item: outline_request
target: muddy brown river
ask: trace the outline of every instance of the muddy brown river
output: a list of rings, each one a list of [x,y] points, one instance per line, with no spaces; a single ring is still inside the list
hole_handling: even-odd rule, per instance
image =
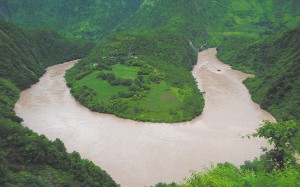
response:
[[[216,49],[212,48],[199,53],[198,62],[192,72],[198,83],[198,87],[205,92],[205,107],[202,115],[189,122],[174,124],[158,124],[138,122],[119,118],[112,115],[92,112],[82,106],[72,97],[63,77],[66,70],[73,66],[75,61],[49,67],[45,75],[41,77],[39,82],[23,92],[15,106],[16,114],[24,119],[24,124],[37,133],[46,135],[50,139],[60,138],[65,144],[68,151],[77,151],[85,158],[89,159],[106,171],[121,185],[127,187],[138,187],[155,184],[159,182],[182,182],[183,178],[190,175],[192,170],[200,170],[213,164],[227,161],[239,166],[244,160],[251,159],[261,154],[261,147],[267,145],[266,141],[259,139],[243,139],[242,136],[253,132],[263,120],[275,120],[272,116],[252,101],[248,91],[241,81],[250,76],[229,67],[216,59]]]

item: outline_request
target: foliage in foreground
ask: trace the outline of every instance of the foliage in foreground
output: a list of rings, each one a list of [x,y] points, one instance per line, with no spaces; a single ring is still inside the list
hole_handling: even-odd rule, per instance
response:
[[[154,187],[261,187],[259,186],[268,187],[295,187],[300,185],[300,171],[299,167],[288,167],[281,171],[273,170],[272,172],[256,171],[240,169],[229,163],[223,163],[211,168],[204,172],[194,172],[191,177],[185,180],[184,184],[174,184],[176,183],[169,184],[160,183]]]
[[[277,124],[266,121],[252,136],[257,137],[265,137],[274,147],[261,156],[260,158],[253,161],[245,161],[243,165],[238,168],[230,163],[218,164],[202,172],[193,172],[190,178],[185,179],[183,184],[178,184],[174,183],[170,184],[159,183],[154,187],[230,187],[256,187],[260,186],[269,187],[293,187],[300,186],[300,165],[295,163],[295,157],[296,150],[294,146],[294,140],[293,136],[297,130],[295,121],[278,122]]]
[[[294,165],[296,161],[295,156],[297,152],[295,145],[296,144],[295,139],[296,134],[298,130],[297,125],[295,121],[289,121],[279,122],[275,124],[269,121],[265,121],[264,125],[259,128],[256,133],[252,134],[252,136],[257,137],[262,137],[268,140],[269,143],[275,147],[268,151],[266,150],[264,157],[267,163],[269,170],[273,169],[280,170],[285,168],[283,167],[290,165]]]

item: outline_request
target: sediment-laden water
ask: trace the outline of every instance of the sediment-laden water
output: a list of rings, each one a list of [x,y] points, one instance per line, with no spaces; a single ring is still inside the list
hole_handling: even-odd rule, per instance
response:
[[[185,176],[189,176],[191,170],[201,170],[205,167],[209,167],[213,163],[223,162],[227,161],[239,165],[245,160],[249,160],[261,154],[260,147],[267,145],[266,141],[259,139],[243,139],[242,136],[253,132],[263,120],[275,120],[272,116],[252,101],[247,89],[241,82],[250,75],[234,70],[216,59],[216,49],[209,49],[199,53],[198,62],[192,72],[198,83],[198,87],[205,93],[205,106],[203,114],[190,122],[171,124],[146,123],[123,119],[111,115],[92,112],[82,106],[72,97],[64,79],[64,72],[74,65],[75,61],[49,67],[46,73],[37,84],[22,92],[15,108],[17,115],[24,119],[24,124],[37,133],[44,134],[51,139],[60,138],[65,144],[69,151],[78,151],[83,157],[91,160],[109,173],[117,182],[126,187],[140,187],[146,185],[152,185],[158,182],[180,182]]]

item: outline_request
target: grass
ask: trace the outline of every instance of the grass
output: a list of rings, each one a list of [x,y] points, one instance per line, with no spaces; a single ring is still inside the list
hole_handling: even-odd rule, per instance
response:
[[[152,83],[149,86],[151,90],[150,90],[148,95],[147,96],[141,103],[144,107],[145,110],[162,112],[164,111],[168,111],[172,108],[177,108],[180,103],[180,102],[174,94],[170,91],[171,87],[165,82],[161,82],[160,84]]]
[[[177,111],[176,117],[180,117],[182,116],[180,112],[179,113],[177,112],[181,110],[177,110],[182,104],[178,97],[172,91],[172,87],[165,82],[161,82],[160,84],[153,83],[149,86],[151,89],[147,96],[138,102],[136,103],[132,103],[132,106],[139,107],[143,109],[143,113],[142,111],[137,117],[141,118],[145,118],[146,117],[153,120],[163,120],[167,121],[170,120],[174,120],[175,115],[170,113],[174,112],[173,113]]]
[[[97,95],[98,101],[108,101],[111,97],[113,95],[117,95],[118,92],[128,90],[128,88],[124,86],[111,86],[109,82],[98,78],[100,71],[95,71],[93,72],[77,82],[81,86],[87,86],[95,91]]]
[[[117,76],[115,77],[126,79],[131,79],[133,80],[137,78],[139,69],[140,69],[139,67],[127,66],[119,64],[117,64],[113,66],[113,73]]]

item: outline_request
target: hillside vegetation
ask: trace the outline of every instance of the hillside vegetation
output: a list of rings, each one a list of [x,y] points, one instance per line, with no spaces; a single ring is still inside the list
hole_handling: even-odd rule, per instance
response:
[[[183,0],[145,0],[137,11],[128,19],[122,22],[118,29],[123,30],[128,30],[132,32],[140,32],[163,27],[175,32],[179,31],[186,36],[190,40],[194,42],[197,48],[206,43],[210,46],[214,47],[218,46],[224,42],[233,41],[237,44],[241,44],[246,41],[253,41],[267,35],[273,34],[281,30],[285,30],[291,28],[295,28],[300,22],[300,3],[296,0],[290,0],[286,1],[280,0],[267,0],[263,1],[257,0],[224,0],[220,1],[202,0],[191,0],[187,1]]]
[[[27,88],[38,80],[48,66],[70,60],[80,58],[87,54],[90,48],[88,43],[75,42],[71,42],[63,38],[54,32],[46,31],[34,31],[22,30],[10,24],[4,22],[0,22],[0,186],[105,186],[109,187],[117,185],[106,172],[102,170],[91,162],[87,160],[82,159],[77,152],[67,153],[66,149],[60,140],[50,141],[43,135],[38,135],[20,124],[21,119],[15,116],[14,105],[18,98],[21,90]]]
[[[0,18],[13,22],[23,27],[36,28],[50,28],[59,32],[69,37],[83,38],[93,40],[99,40],[113,32],[125,31],[136,32],[142,32],[163,27],[175,32],[181,31],[189,40],[193,41],[198,48],[203,44],[207,42],[211,47],[219,46],[224,41],[233,39],[237,42],[243,41],[256,40],[262,36],[267,35],[291,28],[295,28],[300,22],[300,3],[296,0],[267,0],[263,1],[259,0],[224,0],[220,1],[202,0],[135,0],[110,1],[100,0],[90,0],[86,1],[78,0],[69,0],[53,1],[41,0],[37,1],[31,0],[2,0],[0,3]]]
[[[255,102],[259,103],[261,107],[271,112],[278,119],[285,120],[289,119],[298,120],[300,119],[300,70],[300,27],[299,27],[288,32],[282,33],[256,42],[244,47],[243,49],[230,52],[232,53],[227,53],[228,49],[220,50],[220,57],[223,61],[232,65],[236,68],[245,71],[252,72],[256,77],[245,81],[246,86],[248,87]]]
[[[92,43],[76,41],[69,41],[60,36],[56,32],[44,30],[28,30],[24,31],[10,24],[0,20],[0,35],[1,43],[0,47],[1,53],[0,76],[8,79],[22,89],[27,88],[34,82],[37,82],[38,78],[45,72],[45,68],[51,65],[64,62],[73,59],[77,59],[89,53],[93,46]]]
[[[262,108],[270,112],[275,116],[277,120],[296,120],[300,129],[300,93],[300,27],[287,32],[278,34],[273,36],[248,45],[241,49],[228,52],[228,49],[221,48],[219,55],[223,62],[230,63],[234,68],[254,73],[256,78],[248,79],[244,82],[250,91],[252,98],[255,102],[259,103]],[[300,134],[297,134],[296,139],[298,143],[298,148],[300,151]]]
[[[139,6],[142,0],[116,0],[112,1],[102,0],[61,0],[57,1],[41,0],[0,0],[0,18],[17,24],[23,27],[30,28],[50,29],[55,30],[68,37],[82,38],[92,40],[100,40],[105,36],[111,33],[118,24],[123,20],[129,17]]]
[[[288,168],[281,171],[275,170],[271,172],[259,171],[255,171],[251,169],[241,169],[229,163],[218,164],[218,165],[214,167],[208,168],[203,172],[194,172],[191,177],[185,179],[184,183],[181,184],[173,183],[170,184],[160,183],[154,186],[157,187],[216,187],[252,187],[280,187],[284,186],[291,187],[299,186],[299,168]]]

